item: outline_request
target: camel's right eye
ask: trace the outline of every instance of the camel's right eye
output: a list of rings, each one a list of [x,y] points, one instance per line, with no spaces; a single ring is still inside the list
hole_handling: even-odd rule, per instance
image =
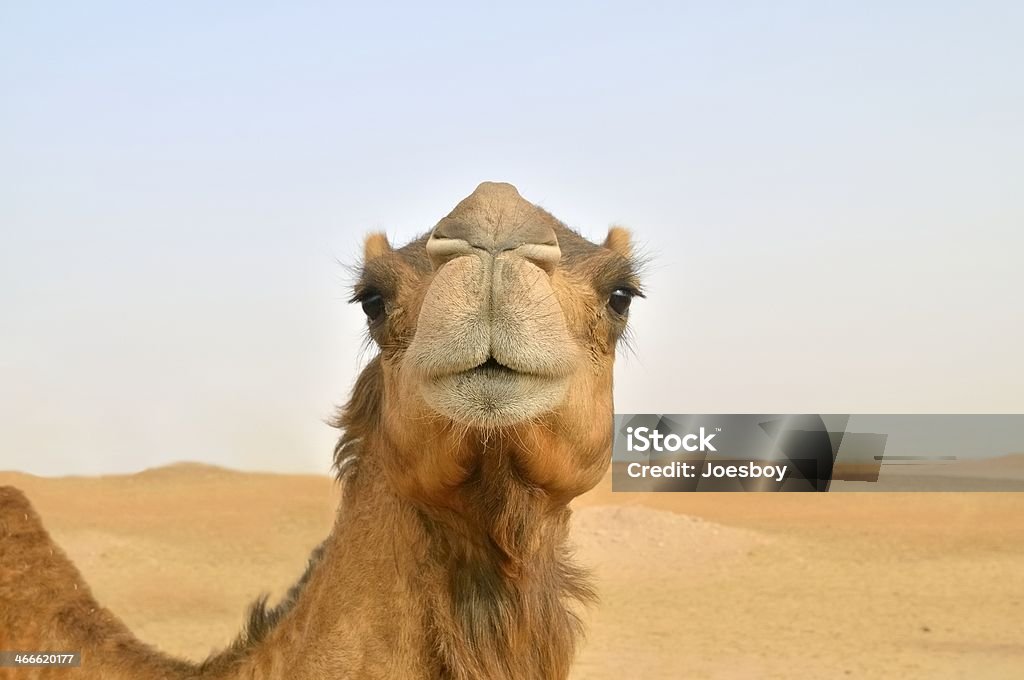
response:
[[[380,319],[384,314],[386,310],[383,298],[379,293],[371,293],[360,300],[362,309],[366,315],[369,322],[372,323]]]

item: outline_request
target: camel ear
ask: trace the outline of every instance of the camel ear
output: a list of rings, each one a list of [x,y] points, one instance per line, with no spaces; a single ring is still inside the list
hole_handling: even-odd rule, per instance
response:
[[[364,243],[364,250],[363,261],[368,262],[393,251],[386,235],[382,232],[377,232],[367,236]]]
[[[630,259],[633,253],[633,249],[631,241],[631,232],[626,228],[619,226],[613,226],[609,230],[603,245],[613,251],[625,258]]]

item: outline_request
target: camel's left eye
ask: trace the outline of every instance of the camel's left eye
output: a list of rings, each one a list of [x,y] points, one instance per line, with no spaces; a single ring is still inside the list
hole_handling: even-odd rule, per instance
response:
[[[360,300],[362,309],[366,315],[369,322],[372,323],[382,317],[385,311],[385,304],[381,294],[373,293]]]
[[[624,288],[618,288],[613,290],[609,297],[608,304],[612,311],[621,316],[626,315],[630,307],[631,302],[634,296],[634,292]]]

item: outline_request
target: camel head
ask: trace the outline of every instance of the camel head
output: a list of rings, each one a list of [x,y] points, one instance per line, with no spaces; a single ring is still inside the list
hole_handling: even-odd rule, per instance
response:
[[[476,484],[489,475],[509,479],[564,502],[597,484],[610,460],[613,422],[612,371],[617,342],[625,331],[631,299],[641,294],[627,230],[613,226],[602,245],[589,242],[542,209],[524,200],[511,184],[483,183],[422,237],[401,248],[393,248],[383,234],[373,234],[365,241],[363,265],[353,298],[364,310],[370,338],[381,350],[359,379],[353,397],[339,420],[349,439],[363,437],[372,429],[382,438],[381,452],[390,477],[408,494],[435,504],[458,506],[459,488]]]

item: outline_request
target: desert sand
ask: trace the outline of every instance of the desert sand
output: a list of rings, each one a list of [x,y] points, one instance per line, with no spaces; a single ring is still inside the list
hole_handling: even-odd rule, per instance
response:
[[[574,535],[579,561],[592,567],[602,602],[586,613],[590,631],[573,670],[575,679],[672,678],[1024,678],[1024,493],[650,494],[617,494],[608,480],[575,503]],[[0,482],[25,489],[52,534],[78,566],[101,602],[122,617],[139,637],[172,654],[199,660],[235,637],[249,602],[264,591],[276,599],[302,573],[308,553],[329,532],[338,490],[328,477],[243,473],[193,464],[183,464],[130,475],[93,478],[44,478],[0,472]]]

